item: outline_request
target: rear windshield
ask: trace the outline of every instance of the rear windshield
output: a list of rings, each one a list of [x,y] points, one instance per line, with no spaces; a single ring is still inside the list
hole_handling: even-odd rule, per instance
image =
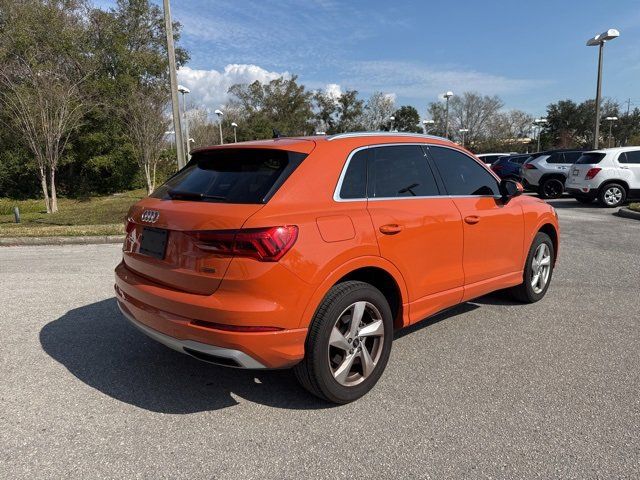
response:
[[[195,153],[187,166],[171,178],[150,196],[157,198],[246,204],[266,203],[307,155],[302,153],[271,149],[247,149],[229,148]]]
[[[592,153],[583,153],[578,159],[575,163],[578,164],[597,164],[605,157],[606,153],[600,153],[594,152]]]

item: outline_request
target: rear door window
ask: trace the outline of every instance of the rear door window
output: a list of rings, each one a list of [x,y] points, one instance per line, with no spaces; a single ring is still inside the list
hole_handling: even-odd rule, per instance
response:
[[[435,196],[439,195],[437,184],[426,157],[421,147],[417,145],[393,145],[395,146],[372,147],[368,162],[368,175],[367,190],[369,198],[390,198],[424,196]]]
[[[640,164],[640,150],[635,150],[637,151],[629,151],[622,153],[618,159],[619,163],[632,164]]]
[[[302,153],[273,149],[250,149],[227,148],[195,153],[186,167],[171,178],[150,196],[157,198],[247,204],[266,203],[307,155]]]
[[[551,164],[559,164],[566,163],[564,159],[564,156],[562,152],[556,152],[552,154],[546,159],[546,163]]]
[[[589,153],[584,153],[577,159],[576,164],[598,164],[606,155],[605,153],[591,152],[587,152]]]
[[[564,152],[564,155],[565,163],[569,163],[571,164],[575,163],[580,156],[581,156],[581,152]]]
[[[498,184],[495,178],[482,166],[470,157],[459,151],[449,148],[433,146],[429,146],[428,151],[445,185],[448,194],[460,196],[487,196],[499,196]]]

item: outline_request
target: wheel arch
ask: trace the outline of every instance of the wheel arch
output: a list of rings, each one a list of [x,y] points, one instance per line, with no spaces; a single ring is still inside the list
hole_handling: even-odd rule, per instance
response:
[[[567,178],[567,176],[561,173],[544,173],[540,178],[538,182],[539,187],[540,186],[547,180],[552,179],[556,179],[560,180],[563,184],[563,186],[566,182]]]
[[[338,283],[349,280],[359,280],[370,284],[379,289],[388,300],[394,319],[394,327],[400,328],[409,324],[408,305],[408,292],[402,275],[393,264],[380,257],[359,257],[343,265],[326,276],[324,281],[316,288],[304,311],[301,321],[300,327],[308,326],[322,300],[330,289]]]
[[[618,179],[608,179],[603,181],[601,185],[598,188],[598,194],[600,194],[605,187],[610,184],[615,183],[622,185],[625,189],[628,197],[630,189],[628,182],[624,180]]]
[[[546,234],[550,237],[553,243],[554,251],[554,266],[558,255],[559,241],[559,236],[558,232],[553,224],[549,223],[545,223],[539,227],[538,231]]]

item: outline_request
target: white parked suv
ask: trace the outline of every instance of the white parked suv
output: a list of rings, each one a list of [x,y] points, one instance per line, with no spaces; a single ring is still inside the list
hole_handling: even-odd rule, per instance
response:
[[[640,199],[640,147],[625,147],[597,150],[583,153],[570,170],[566,184],[566,191],[580,202],[589,203],[597,198],[601,205],[607,207],[617,207],[629,199]]]
[[[535,191],[539,194],[541,198],[548,199],[558,198],[563,194],[566,178],[571,167],[584,151],[573,149],[571,150],[554,150],[535,153],[522,165],[521,170],[522,183],[527,190]]]

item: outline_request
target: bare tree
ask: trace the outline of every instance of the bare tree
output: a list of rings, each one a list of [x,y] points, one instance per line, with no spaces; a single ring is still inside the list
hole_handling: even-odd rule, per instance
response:
[[[393,95],[380,92],[374,92],[367,101],[364,108],[360,122],[365,130],[370,131],[375,131],[379,130],[389,121],[389,117],[394,113],[396,109],[395,100]]]
[[[503,106],[502,100],[496,96],[483,96],[474,92],[465,92],[459,96],[455,96],[450,99],[450,131],[454,139],[460,136],[459,130],[463,128],[468,130],[465,136],[469,145],[477,141],[487,137],[489,133],[488,127],[491,120],[499,111]]]
[[[73,132],[79,127],[88,108],[80,88],[87,76],[81,76],[77,70],[71,74],[68,69],[51,64],[46,69],[41,63],[37,69],[32,66],[35,62],[19,57],[15,57],[11,61],[0,66],[0,101],[10,111],[16,127],[34,156],[47,212],[54,213],[58,211],[56,185],[56,173],[60,159]]]
[[[156,176],[156,169],[162,149],[164,134],[169,125],[169,120],[164,112],[168,101],[168,95],[164,90],[158,88],[147,92],[139,91],[131,95],[129,103],[125,108],[124,117],[127,127],[126,134],[134,147],[137,161],[144,175],[149,195],[155,190]]]

